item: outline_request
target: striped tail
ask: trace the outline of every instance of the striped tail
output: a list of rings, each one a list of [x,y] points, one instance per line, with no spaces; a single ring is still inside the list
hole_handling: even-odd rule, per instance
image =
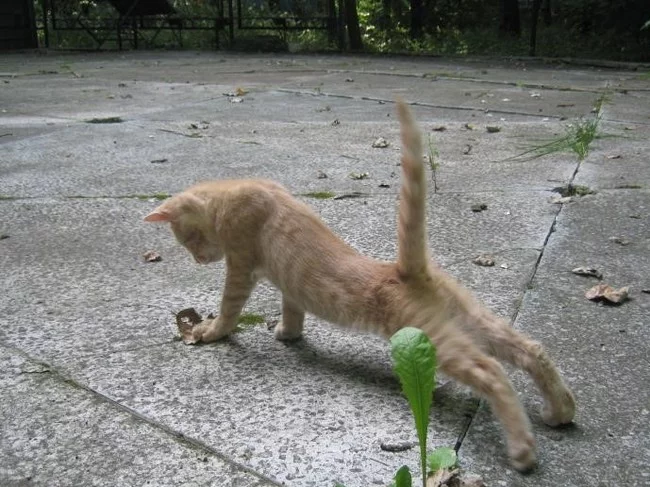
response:
[[[397,100],[397,110],[401,128],[402,150],[401,164],[403,177],[400,195],[398,226],[398,267],[401,274],[406,277],[418,277],[425,276],[429,258],[427,246],[425,205],[426,195],[425,167],[422,152],[422,144],[420,132],[410,110],[403,100]]]

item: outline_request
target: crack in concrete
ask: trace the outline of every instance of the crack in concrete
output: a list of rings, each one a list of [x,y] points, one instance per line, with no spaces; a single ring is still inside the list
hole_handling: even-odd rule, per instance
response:
[[[4,345],[5,348],[22,356],[28,360],[48,369],[47,372],[52,374],[53,377],[63,384],[82,390],[90,394],[98,400],[132,416],[138,420],[173,437],[175,441],[203,452],[213,455],[225,463],[230,465],[241,471],[249,474],[274,486],[282,487],[282,484],[249,467],[234,460],[203,442],[192,437],[186,435],[166,425],[146,416],[131,408],[79,382],[72,377],[65,374],[57,368],[43,361],[32,358],[29,354],[22,350],[11,346]]]
[[[533,267],[529,278],[518,301],[515,306],[515,310],[511,318],[512,327],[514,326],[519,316],[523,306],[524,300],[532,285],[551,236],[555,231],[558,218],[562,211],[564,204],[562,202],[557,210],[546,235],[538,256]],[[487,401],[481,398],[476,409],[467,422],[460,435],[454,448],[457,452],[461,447],[463,442],[481,406]],[[567,184],[572,186],[582,164],[582,160],[578,160],[571,176]],[[601,117],[603,113],[603,104],[601,104],[596,115],[597,117]]]
[[[430,108],[451,110],[484,113],[489,113],[520,116],[537,118],[554,119],[560,120],[564,118],[559,115],[531,113],[510,110],[496,109],[490,109],[475,107],[467,107],[447,105],[443,105],[421,102],[409,102],[408,105]],[[274,91],[282,93],[319,97],[336,98],[353,100],[372,101],[385,104],[396,102],[391,99],[386,99],[364,96],[358,96],[338,94],[333,93],[286,89],[281,88]]]

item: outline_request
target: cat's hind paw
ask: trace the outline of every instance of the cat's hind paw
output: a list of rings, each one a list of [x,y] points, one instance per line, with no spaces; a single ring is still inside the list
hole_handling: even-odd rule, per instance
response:
[[[291,341],[300,339],[302,335],[302,328],[293,328],[285,326],[283,322],[281,321],[277,323],[274,329],[274,336],[277,340],[284,341]]]
[[[524,438],[518,440],[509,445],[508,453],[510,460],[510,464],[518,471],[524,473],[529,472],[537,466],[537,462],[535,450],[535,442],[532,434],[526,434]]]
[[[575,415],[576,405],[574,395],[566,388],[553,402],[553,403],[545,401],[541,411],[541,416],[544,423],[549,426],[556,427],[571,423]]]

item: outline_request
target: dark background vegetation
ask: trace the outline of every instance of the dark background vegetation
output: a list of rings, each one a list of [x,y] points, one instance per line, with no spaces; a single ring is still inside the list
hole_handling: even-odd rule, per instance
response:
[[[466,55],[527,55],[603,59],[623,61],[650,61],[650,0],[241,0],[241,10],[236,9],[238,0],[234,0],[233,40],[222,28],[219,46],[225,47],[280,50],[284,49],[313,51],[342,50],[386,53],[405,52],[423,54]],[[177,33],[165,30],[148,36],[143,33],[139,47],[212,48],[216,45],[214,29],[210,31],[183,31],[181,42]],[[80,17],[98,22],[117,16],[117,11],[104,0],[53,0],[57,15],[62,18]],[[167,0],[174,8],[176,17],[227,17],[228,6],[225,0]],[[49,39],[52,47],[77,48],[97,47],[93,39],[84,32],[52,32]],[[236,16],[262,19],[254,30],[238,28]],[[291,22],[306,18],[316,18],[322,21],[323,29],[303,28],[304,24]],[[38,22],[42,29],[44,8],[40,0],[36,0]],[[102,47],[112,47],[109,42]]]

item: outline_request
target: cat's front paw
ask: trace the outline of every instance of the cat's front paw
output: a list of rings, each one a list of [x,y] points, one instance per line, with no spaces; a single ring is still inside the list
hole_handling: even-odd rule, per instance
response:
[[[296,340],[302,337],[302,327],[293,327],[295,328],[288,327],[281,321],[277,323],[274,329],[274,337],[278,340],[283,341],[287,341]]]
[[[193,328],[192,333],[193,337],[197,342],[210,343],[218,340],[228,333],[223,333],[218,318],[209,318],[204,320]]]

